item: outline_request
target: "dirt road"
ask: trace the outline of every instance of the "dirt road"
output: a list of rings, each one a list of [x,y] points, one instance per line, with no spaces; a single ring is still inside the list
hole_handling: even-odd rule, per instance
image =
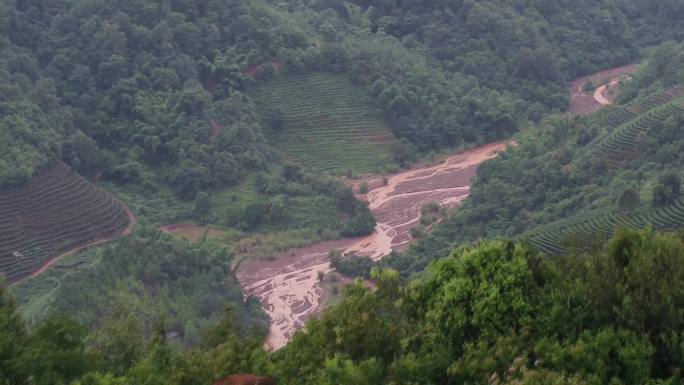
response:
[[[370,192],[360,198],[365,199],[378,222],[374,233],[366,237],[346,239],[321,243],[301,249],[291,250],[272,261],[245,261],[238,267],[237,275],[246,295],[256,296],[271,319],[270,331],[266,343],[267,349],[276,350],[285,345],[295,330],[302,327],[308,318],[321,311],[325,294],[319,284],[319,273],[326,274],[332,271],[327,253],[332,249],[340,249],[346,254],[353,252],[378,260],[394,250],[403,250],[411,242],[410,229],[419,223],[422,206],[426,203],[435,202],[448,207],[455,207],[468,196],[470,182],[475,175],[478,166],[485,161],[494,157],[508,145],[502,142],[487,145],[450,157],[440,164],[413,169],[388,177],[385,184],[382,177],[368,178]]]
[[[612,103],[620,81],[625,79],[629,79],[631,73],[635,72],[637,68],[636,64],[625,66],[602,71],[592,75],[586,76],[576,79],[569,84],[569,91],[571,99],[569,113],[581,116],[595,112],[603,105],[607,105]],[[585,93],[585,87],[586,83],[591,80],[595,84],[601,84],[591,93]],[[606,95],[606,91],[611,91],[611,95]]]
[[[618,86],[622,78],[620,79],[616,79],[607,84],[602,85],[596,89],[593,95],[594,99],[601,105],[609,105],[613,103],[615,99],[616,94],[618,90]],[[628,77],[624,79],[629,79]]]

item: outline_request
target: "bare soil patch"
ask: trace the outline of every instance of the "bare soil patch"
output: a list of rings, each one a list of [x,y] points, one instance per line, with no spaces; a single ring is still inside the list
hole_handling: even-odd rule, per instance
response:
[[[217,138],[220,133],[221,128],[219,124],[215,119],[211,118],[210,117],[209,122],[211,129],[209,140],[210,142],[214,142]]]
[[[595,112],[603,105],[609,104],[613,102],[617,94],[617,87],[620,80],[628,78],[631,73],[635,72],[637,68],[637,64],[632,64],[626,66],[605,70],[592,75],[581,77],[572,81],[569,85],[569,91],[571,99],[569,113],[573,115],[582,116]],[[597,87],[593,92],[585,93],[585,86],[590,79]],[[612,96],[605,94],[611,86],[613,91]]]
[[[160,231],[167,233],[174,234],[182,236],[192,242],[196,242],[206,233],[208,237],[219,236],[224,233],[222,230],[213,228],[207,228],[205,225],[195,224],[179,223],[181,224],[168,224],[160,226]]]
[[[278,72],[282,71],[285,65],[285,60],[281,59],[272,59],[263,63],[258,63],[247,65],[242,71],[243,76],[251,77],[255,76],[259,71],[263,70],[263,67],[268,64],[273,64],[276,68]]]

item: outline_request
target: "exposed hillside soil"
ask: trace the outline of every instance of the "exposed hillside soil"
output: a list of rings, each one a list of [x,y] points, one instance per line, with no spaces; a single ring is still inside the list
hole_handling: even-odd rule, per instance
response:
[[[214,142],[217,138],[220,133],[221,128],[219,124],[215,119],[211,118],[210,117],[209,121],[211,129],[209,140],[210,142]]]
[[[242,71],[243,76],[251,77],[255,76],[260,70],[262,70],[265,65],[269,64],[273,64],[276,68],[278,72],[282,71],[285,65],[285,61],[281,59],[273,59],[263,63],[251,64],[245,67]]]
[[[479,165],[505,149],[508,144],[503,142],[488,145],[450,157],[440,164],[412,169],[389,177],[385,186],[382,177],[369,178],[369,193],[359,198],[365,199],[378,222],[375,232],[367,237],[355,238],[324,242],[301,249],[291,250],[272,261],[245,261],[238,267],[237,276],[246,294],[256,296],[271,319],[271,327],[266,343],[267,347],[274,350],[284,346],[294,331],[302,327],[308,318],[320,312],[326,297],[319,283],[319,273],[326,274],[332,271],[329,263],[328,252],[333,249],[342,250],[344,254],[357,253],[378,260],[394,250],[402,250],[411,242],[410,229],[418,224],[423,204],[433,202],[449,207],[454,207],[467,197],[470,183]]]
[[[206,232],[208,237],[215,235],[217,236],[223,234],[222,230],[210,228],[209,227],[208,231],[206,226],[198,224],[186,224],[183,223],[179,224],[167,224],[160,226],[160,231],[167,233],[173,234],[180,235],[192,242],[199,240]]]
[[[614,79],[610,83],[602,85],[595,90],[593,97],[599,104],[604,105],[609,105],[613,103],[619,91],[619,87],[620,79]]]
[[[571,99],[570,104],[569,113],[580,116],[586,115],[595,112],[603,105],[611,104],[617,94],[618,87],[620,80],[628,79],[630,74],[636,71],[637,65],[634,64],[602,71],[592,75],[586,76],[576,79],[569,84],[569,91]],[[585,86],[590,79],[597,87],[593,93],[585,93]]]
[[[111,239],[122,234],[130,234],[135,218],[130,210],[122,203],[105,191],[93,185],[73,172],[65,165],[61,163],[51,168],[44,170],[22,187],[0,191],[0,273],[4,274],[10,284],[15,284],[29,277],[38,275],[64,256]]]

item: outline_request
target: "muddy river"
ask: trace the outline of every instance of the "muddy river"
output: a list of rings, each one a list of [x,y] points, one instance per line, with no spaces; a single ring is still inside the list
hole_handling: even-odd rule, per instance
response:
[[[318,273],[329,274],[332,270],[328,256],[330,249],[338,249],[346,253],[354,252],[378,260],[394,250],[402,251],[411,243],[410,229],[419,224],[422,206],[427,203],[435,202],[448,207],[455,207],[468,196],[469,186],[480,164],[494,157],[506,148],[507,142],[491,144],[449,157],[440,164],[412,169],[387,177],[386,184],[382,177],[371,177],[366,179],[369,185],[368,193],[358,198],[366,200],[377,221],[375,232],[368,236],[320,243],[305,248],[292,250],[272,261],[245,261],[238,267],[237,276],[246,294],[256,296],[271,319],[270,331],[266,341],[267,349],[276,350],[284,346],[295,331],[303,326],[306,320],[322,310],[326,294],[319,284]]]

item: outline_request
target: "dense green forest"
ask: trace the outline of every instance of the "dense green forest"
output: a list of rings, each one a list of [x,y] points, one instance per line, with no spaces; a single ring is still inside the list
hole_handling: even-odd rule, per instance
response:
[[[296,15],[301,14],[322,37],[327,65],[334,69],[345,69],[383,105],[397,136],[407,138],[423,150],[442,146],[485,142],[505,137],[516,131],[528,120],[536,121],[550,110],[564,111],[567,105],[566,82],[575,77],[613,66],[629,63],[638,58],[641,49],[669,39],[681,39],[683,31],[678,21],[684,14],[684,7],[677,2],[591,1],[522,1],[518,2],[486,1],[427,1],[362,0],[343,2],[322,0],[289,2],[285,7]]]
[[[268,61],[275,57],[285,62],[284,72],[332,71],[344,73],[360,85],[382,106],[396,135],[423,150],[484,142],[509,136],[530,119],[537,120],[547,111],[566,109],[567,101],[565,82],[575,76],[638,59],[641,49],[665,40],[681,38],[682,6],[676,2],[587,2],[581,6],[559,2],[420,2],[290,2],[286,5],[271,2],[169,1],[160,2],[83,0],[75,2],[8,1],[3,9],[2,42],[3,121],[9,129],[3,131],[3,147],[18,149],[3,154],[3,186],[24,182],[36,169],[59,157],[86,175],[99,173],[119,183],[169,183],[181,198],[193,199],[198,190],[235,185],[248,171],[263,169],[277,158],[263,137],[262,126],[270,121],[255,105],[249,89],[273,76],[278,68]]]
[[[298,332],[288,346],[274,354],[263,352],[259,336],[239,336],[236,330],[236,313],[228,308],[220,322],[205,330],[200,348],[178,349],[168,337],[168,323],[159,321],[147,340],[137,318],[107,319],[97,333],[89,334],[79,324],[68,318],[52,316],[27,329],[8,293],[0,292],[0,380],[13,384],[206,384],[227,374],[246,372],[276,376],[280,384],[585,384],[673,384],[681,382],[681,366],[684,361],[684,240],[678,235],[645,231],[622,231],[595,251],[549,260],[523,244],[508,241],[488,242],[461,248],[430,265],[424,274],[406,283],[395,270],[373,270],[377,290],[365,289],[360,282],[347,288],[342,302],[308,324],[306,332]]]

